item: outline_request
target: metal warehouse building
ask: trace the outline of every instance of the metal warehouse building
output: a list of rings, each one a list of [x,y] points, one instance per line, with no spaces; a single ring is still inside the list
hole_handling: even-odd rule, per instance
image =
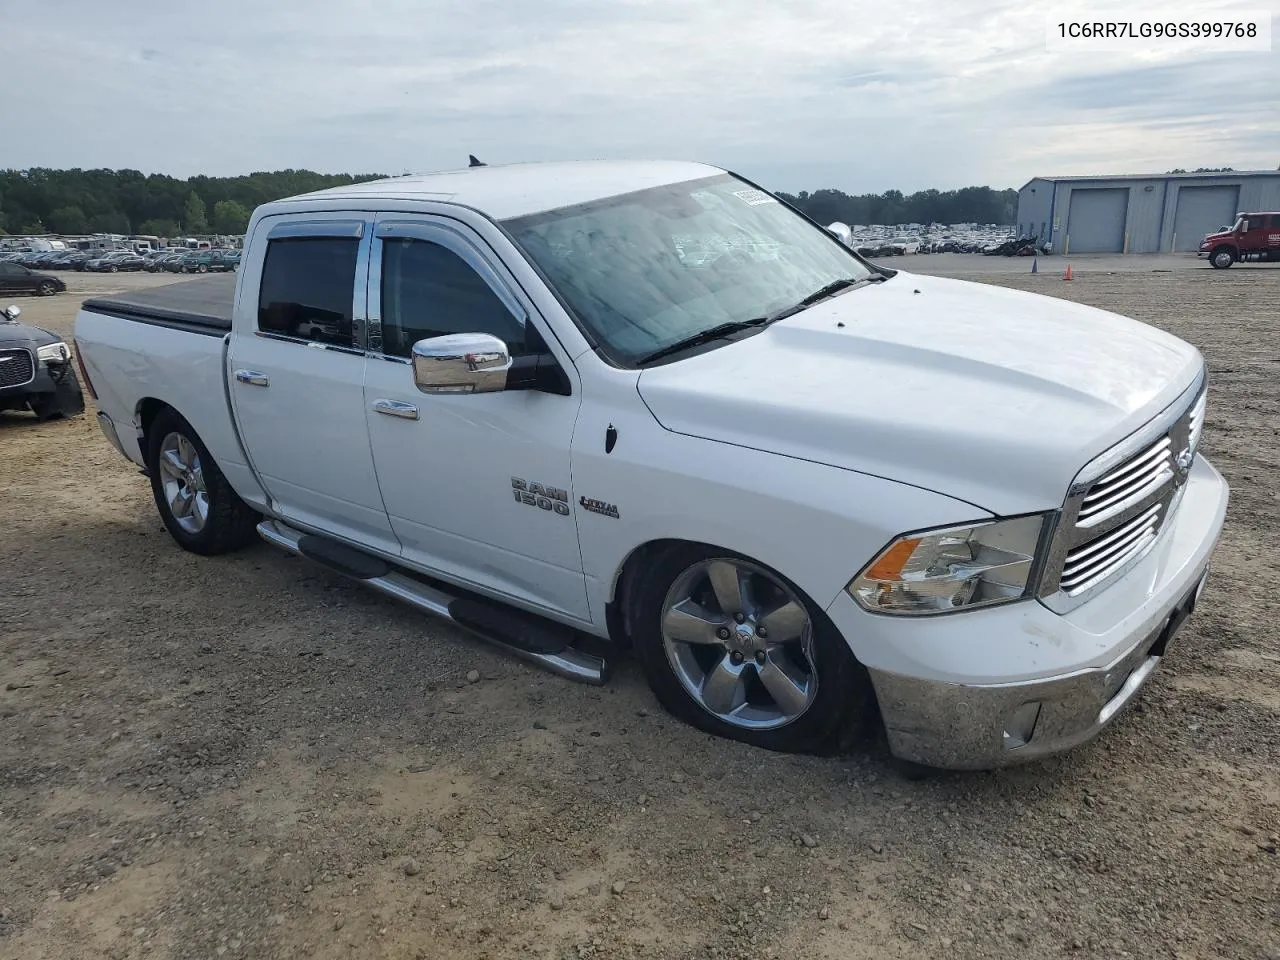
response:
[[[1020,235],[1038,237],[1060,253],[1143,253],[1196,251],[1203,236],[1235,221],[1237,212],[1280,212],[1280,171],[1249,171],[1241,172],[1033,179],[1019,190],[1017,219]]]

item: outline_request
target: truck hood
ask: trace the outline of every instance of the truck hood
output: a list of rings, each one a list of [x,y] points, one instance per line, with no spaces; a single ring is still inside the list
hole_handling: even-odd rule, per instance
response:
[[[1233,239],[1235,233],[1227,232],[1225,233],[1219,233],[1209,234],[1204,237],[1201,242],[1202,247],[1211,244]]]
[[[879,476],[932,490],[1003,515],[1051,509],[1061,504],[1071,480],[1088,461],[1143,425],[1178,398],[1204,367],[1200,354],[1187,343],[1141,322],[1067,301],[992,286],[900,272],[887,282],[850,291],[722,348],[641,372],[638,392],[662,426],[674,432],[753,448]]]

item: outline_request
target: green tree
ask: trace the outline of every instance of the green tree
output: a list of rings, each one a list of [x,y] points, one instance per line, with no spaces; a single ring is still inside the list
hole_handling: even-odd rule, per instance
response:
[[[89,219],[87,226],[87,232],[96,233],[107,233],[128,235],[131,231],[131,226],[128,217],[120,211],[104,213],[95,215]]]
[[[215,203],[213,207],[213,226],[215,234],[236,235],[244,233],[251,213],[241,204],[234,200],[223,200]]]
[[[185,229],[192,234],[204,234],[208,232],[208,225],[206,217],[206,207],[204,202],[196,192],[192,191],[185,203],[183,222]]]
[[[78,206],[64,206],[53,210],[49,216],[49,226],[53,232],[61,234],[83,234],[87,231],[88,220],[82,208]]]
[[[48,233],[48,231],[44,224],[39,219],[35,221],[26,223],[18,232],[25,235],[42,235]]]
[[[138,229],[139,234],[167,238],[176,236],[181,233],[181,228],[176,221],[164,219],[150,219],[142,222]]]

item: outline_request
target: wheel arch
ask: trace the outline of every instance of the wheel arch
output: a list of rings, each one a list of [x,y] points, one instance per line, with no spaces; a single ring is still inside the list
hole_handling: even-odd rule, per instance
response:
[[[606,612],[606,621],[611,641],[623,647],[630,647],[633,626],[639,611],[637,586],[641,572],[665,554],[677,550],[688,548],[722,551],[728,555],[745,559],[781,578],[802,597],[808,599],[815,615],[821,617],[835,630],[835,626],[820,602],[796,583],[783,571],[741,550],[700,540],[669,537],[653,539],[638,545],[628,554],[615,573]]]
[[[151,427],[159,413],[166,409],[173,410],[181,417],[181,412],[168,403],[155,397],[148,396],[139,399],[135,407],[134,422],[136,426],[139,445],[145,459],[149,444]]]
[[[717,549],[716,545],[678,538],[658,538],[640,544],[633,548],[614,573],[606,611],[606,620],[611,640],[620,646],[630,646],[632,629],[636,613],[637,600],[635,587],[639,572],[661,555],[671,550],[689,546],[697,546]]]

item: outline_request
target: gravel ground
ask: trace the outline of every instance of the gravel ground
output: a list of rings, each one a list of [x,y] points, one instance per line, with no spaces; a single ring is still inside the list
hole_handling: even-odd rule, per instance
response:
[[[210,560],[181,552],[160,526],[145,479],[110,449],[91,417],[39,425],[25,415],[0,415],[0,722],[0,959],[270,957],[827,958],[1020,957],[1280,958],[1280,650],[1276,611],[1280,405],[1280,268],[1110,272],[1097,260],[1064,284],[1058,261],[1033,277],[1022,260],[981,279],[1113,308],[1174,331],[1204,350],[1213,372],[1205,450],[1234,485],[1228,525],[1203,602],[1134,708],[1097,741],[1064,757],[1009,771],[903,782],[875,751],[834,759],[780,756],[709,738],[666,717],[628,661],[607,688],[579,687],[504,658],[473,639],[265,546]],[[151,276],[72,276],[69,295],[21,302],[27,319],[69,334],[79,299],[90,292],[163,282]],[[891,265],[965,274],[964,258],[919,258]]]

